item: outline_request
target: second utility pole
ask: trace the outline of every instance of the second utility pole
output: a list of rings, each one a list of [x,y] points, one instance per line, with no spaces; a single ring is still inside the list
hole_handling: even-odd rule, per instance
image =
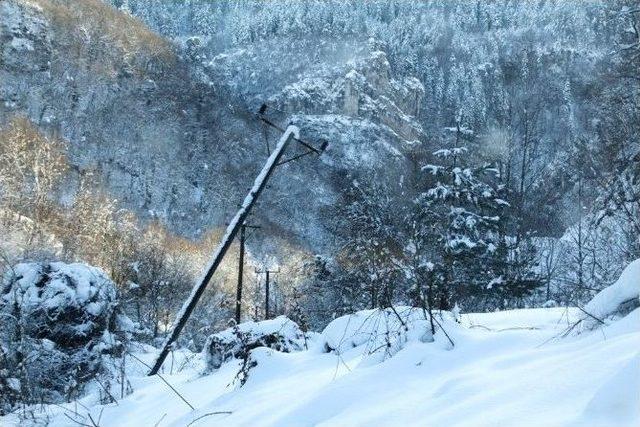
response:
[[[239,257],[238,278],[236,299],[235,310],[235,318],[236,324],[239,324],[241,320],[241,302],[242,298],[243,276],[244,259],[246,236],[246,228],[252,228],[256,229],[261,227],[257,226],[253,226],[243,223],[240,229],[240,242]]]
[[[265,286],[265,320],[268,320],[270,316],[269,315],[270,293],[270,273],[277,273],[281,270],[272,270],[266,269],[264,270],[256,270],[257,274],[265,273],[266,277]]]

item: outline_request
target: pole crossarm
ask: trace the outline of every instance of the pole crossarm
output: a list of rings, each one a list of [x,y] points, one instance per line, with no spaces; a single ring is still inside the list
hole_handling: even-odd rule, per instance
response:
[[[297,142],[307,148],[310,152],[302,154],[305,155],[309,154],[312,152],[320,156],[328,146],[328,142],[325,140],[323,140],[319,149],[315,147],[309,143],[301,139],[300,139],[299,135],[292,138]],[[281,132],[285,132],[285,130],[280,126],[274,123],[264,115],[268,107],[266,104],[262,104],[258,112],[258,119],[264,123],[268,125]],[[296,158],[303,157],[301,156],[297,156]]]
[[[283,133],[276,147],[267,160],[260,173],[256,178],[253,185],[238,211],[229,224],[223,237],[202,277],[193,288],[188,298],[177,315],[170,332],[163,344],[162,349],[148,375],[151,376],[157,374],[168,354],[172,345],[178,337],[196,305],[232,243],[241,226],[245,221],[256,201],[266,186],[268,180],[272,174],[281,158],[287,146],[292,139],[299,141],[299,129],[295,126],[289,126]]]

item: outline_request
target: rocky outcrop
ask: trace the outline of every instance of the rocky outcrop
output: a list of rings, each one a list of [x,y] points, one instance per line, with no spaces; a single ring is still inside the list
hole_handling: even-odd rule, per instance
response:
[[[37,10],[16,2],[4,1],[0,5],[0,15],[2,19],[0,23],[0,45],[2,49],[0,53],[0,62],[4,70],[19,72],[45,72],[49,70],[51,57],[51,42],[48,31],[48,25]],[[11,99],[4,96],[2,100],[11,103]]]
[[[369,50],[362,59],[348,64],[341,71],[322,77],[306,78],[286,86],[278,94],[271,97],[271,101],[284,111],[291,115],[309,115],[320,116],[328,114],[366,120],[375,126],[386,127],[389,132],[395,134],[387,137],[388,142],[395,145],[400,145],[401,140],[421,140],[424,136],[422,130],[416,119],[425,90],[421,83],[415,78],[393,79],[385,52],[380,50]]]

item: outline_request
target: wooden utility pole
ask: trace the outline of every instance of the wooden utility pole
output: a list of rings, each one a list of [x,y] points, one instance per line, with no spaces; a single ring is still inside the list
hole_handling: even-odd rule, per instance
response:
[[[241,320],[241,302],[242,298],[243,278],[244,256],[245,251],[246,233],[246,228],[252,228],[256,229],[261,227],[257,226],[254,226],[243,223],[240,229],[240,246],[239,255],[238,278],[235,309],[235,318],[236,324],[239,324]]]
[[[266,269],[262,270],[256,270],[257,274],[265,273],[265,320],[269,319],[270,315],[269,311],[270,305],[270,275],[278,273],[281,270],[273,270]]]
[[[270,316],[269,313],[269,303],[270,299],[269,292],[270,288],[269,287],[269,281],[270,273],[272,273],[268,270],[264,273],[266,273],[265,292],[265,320],[268,320]]]
[[[258,113],[258,119],[264,123],[282,132],[282,136],[274,150],[270,154],[266,162],[237,213],[230,222],[223,237],[202,277],[193,288],[188,298],[177,315],[170,332],[164,342],[162,349],[148,375],[151,376],[157,374],[168,354],[172,345],[181,332],[211,279],[232,243],[239,230],[246,220],[252,208],[267,184],[270,177],[277,166],[309,154],[320,154],[328,147],[328,142],[323,140],[319,149],[300,139],[298,127],[291,125],[284,129],[267,119],[264,115],[268,107],[263,103]],[[281,160],[287,146],[292,139],[309,150],[304,153],[287,160]]]
[[[176,317],[171,330],[164,343],[162,349],[148,375],[153,375],[157,374],[168,354],[172,345],[181,332],[210,280],[220,264],[241,226],[248,216],[257,199],[264,189],[269,179],[282,157],[287,146],[292,139],[299,140],[299,131],[297,127],[289,126],[284,132],[260,173],[255,180],[254,184],[245,198],[241,207],[230,222],[222,239],[202,277],[192,289],[191,293]]]

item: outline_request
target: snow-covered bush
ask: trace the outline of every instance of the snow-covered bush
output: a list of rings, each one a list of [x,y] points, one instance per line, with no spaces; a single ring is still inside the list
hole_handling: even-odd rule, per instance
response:
[[[101,269],[82,264],[67,264],[59,262],[45,263],[23,263],[15,266],[4,276],[0,290],[0,315],[3,327],[0,332],[0,411],[8,411],[15,403],[58,402],[75,398],[82,393],[85,385],[90,381],[107,372],[106,357],[122,355],[127,338],[127,332],[132,326],[130,320],[120,312],[115,285]]]
[[[355,348],[364,355],[367,361],[373,363],[380,362],[392,356],[402,349],[408,341],[431,342],[435,340],[431,330],[431,322],[426,312],[418,308],[400,306],[392,308],[369,310],[365,310],[340,317],[329,323],[322,333],[321,338],[325,351],[341,354]],[[436,320],[434,313],[434,321],[436,336],[443,326],[453,328],[457,327],[449,312],[442,312],[442,318]]]
[[[615,283],[599,292],[584,308],[584,317],[581,322],[583,328],[591,329],[599,324],[606,319],[619,317],[627,314],[634,309],[640,306],[640,258],[630,263],[623,271],[619,278]]]
[[[616,217],[606,217],[600,219],[601,213],[597,212],[589,215],[568,228],[560,238],[548,237],[537,237],[533,239],[536,250],[536,262],[535,273],[543,279],[545,286],[539,289],[529,303],[537,305],[552,298],[560,305],[582,305],[587,303],[602,289],[615,282],[629,262],[636,258],[633,241],[638,239],[631,224]]]
[[[217,369],[226,361],[233,359],[247,360],[251,350],[260,347],[267,347],[282,352],[291,352],[303,350],[306,346],[306,336],[296,323],[284,316],[280,316],[274,319],[257,322],[245,322],[210,336],[207,340],[203,351],[207,370]]]

